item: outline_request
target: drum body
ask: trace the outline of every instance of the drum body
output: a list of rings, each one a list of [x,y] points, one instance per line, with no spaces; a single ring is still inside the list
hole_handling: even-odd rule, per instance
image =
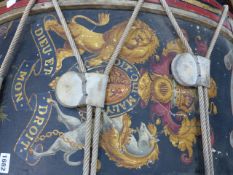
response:
[[[131,174],[136,175],[161,175],[184,174],[189,175],[204,174],[198,96],[196,88],[180,86],[173,78],[170,67],[173,58],[178,54],[186,52],[171,23],[163,11],[159,3],[155,1],[145,3],[111,72],[108,84],[105,109],[110,119],[103,119],[100,141],[98,161],[98,174],[103,175]],[[13,64],[3,86],[1,101],[0,153],[7,153],[11,155],[9,166],[9,175],[49,175],[54,173],[58,175],[68,174],[73,175],[82,173],[82,164],[78,166],[72,166],[72,162],[82,161],[83,157],[86,115],[84,108],[70,109],[61,106],[58,102],[50,103],[50,99],[56,100],[55,91],[57,80],[67,71],[80,71],[58,18],[50,2],[40,2],[35,6],[27,23],[16,52]],[[88,72],[103,72],[115,45],[119,39],[131,15],[134,2],[130,1],[94,2],[67,2],[63,1],[61,6],[65,17],[87,68]],[[209,109],[215,173],[221,175],[233,174],[233,153],[232,142],[230,133],[233,129],[232,100],[232,79],[231,61],[233,53],[232,19],[231,15],[226,21],[215,47],[211,56],[211,86],[209,90]],[[190,3],[183,1],[171,1],[169,5],[173,7],[178,22],[195,53],[201,56],[205,56],[221,13],[221,6],[214,6],[197,1]],[[21,13],[24,5],[19,2],[16,9],[0,15],[2,22],[0,26],[0,57],[2,62],[18,24],[17,15]],[[56,145],[58,149],[53,153],[40,157],[30,154],[30,147],[39,152],[44,152],[51,149],[58,139],[62,140]],[[68,122],[59,117],[63,115],[68,115],[69,121],[74,120],[80,122],[74,128],[66,126]],[[67,141],[60,136],[72,132],[71,140]],[[11,18],[6,16],[11,13]]]

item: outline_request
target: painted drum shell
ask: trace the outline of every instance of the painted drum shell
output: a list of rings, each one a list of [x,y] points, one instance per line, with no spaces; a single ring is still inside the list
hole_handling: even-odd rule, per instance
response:
[[[108,80],[105,109],[108,116],[103,118],[99,150],[98,174],[126,174],[139,175],[204,174],[198,103],[198,97],[196,88],[184,87],[177,82],[171,72],[171,62],[176,55],[186,52],[172,26],[157,0],[152,0],[145,3]],[[0,117],[3,121],[0,128],[0,153],[11,153],[9,174],[45,175],[54,173],[58,175],[69,174],[82,174],[82,165],[73,167],[71,161],[82,161],[85,131],[85,107],[69,109],[62,106],[56,98],[55,89],[58,79],[65,73],[69,71],[80,72],[66,39],[60,29],[59,21],[50,1],[39,1],[33,9],[22,36],[10,73],[4,82],[1,96]],[[135,1],[104,1],[62,1],[61,6],[67,21],[89,73],[103,73],[107,63],[107,59],[132,12]],[[232,28],[232,13],[225,22],[210,60],[211,77],[209,94],[209,107],[215,174],[229,175],[233,170],[231,164],[233,160],[232,143],[232,134],[233,127],[232,108],[232,71],[230,65],[233,45]],[[177,20],[195,53],[204,57],[207,50],[221,13],[222,6],[213,1],[202,3],[198,1],[169,0],[169,6],[171,6]],[[22,0],[10,8],[0,7],[0,60],[2,61],[16,29],[19,17],[22,12],[27,1]],[[31,155],[29,149],[33,148],[36,152],[43,152],[49,150],[56,140],[61,140],[60,150],[53,156],[38,157]],[[71,150],[78,150],[72,155],[67,154]],[[63,133],[69,136],[62,138]]]

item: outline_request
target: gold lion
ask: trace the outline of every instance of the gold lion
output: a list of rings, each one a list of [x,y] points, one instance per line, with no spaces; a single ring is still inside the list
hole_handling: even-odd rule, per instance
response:
[[[91,53],[96,56],[93,57],[87,62],[89,66],[95,66],[99,65],[110,58],[126,26],[128,21],[123,22],[118,24],[108,31],[104,33],[98,33],[91,30],[76,22],[79,19],[84,19],[93,24],[97,26],[103,26],[109,23],[110,19],[109,14],[102,14],[102,13],[98,15],[98,23],[85,16],[79,15],[74,16],[71,20],[68,25],[72,35],[79,50],[80,54],[87,52]],[[120,53],[120,57],[127,60],[132,63],[141,63],[147,60],[151,56],[153,55],[159,45],[159,41],[157,37],[151,28],[146,24],[140,20],[136,20],[131,29],[123,47]],[[60,48],[56,50],[57,61],[57,65],[56,69],[57,71],[61,69],[63,60],[74,55],[68,43],[63,27],[59,24],[57,20],[53,19],[51,20],[47,20],[44,24],[46,30],[52,30],[66,41],[64,48]]]

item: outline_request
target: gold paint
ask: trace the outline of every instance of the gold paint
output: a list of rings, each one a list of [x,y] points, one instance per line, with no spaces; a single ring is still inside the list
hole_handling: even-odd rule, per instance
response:
[[[156,125],[160,125],[161,123],[161,119],[158,118],[156,121]]]
[[[156,74],[153,74],[152,77],[153,82],[152,93],[152,101],[156,102],[167,103],[172,100],[171,99],[173,94],[173,88],[171,80],[165,75],[164,76]]]
[[[83,145],[82,144],[78,144],[76,141],[72,140],[67,137],[65,137],[64,132],[60,131],[56,129],[55,129],[52,131],[45,132],[47,133],[44,135],[40,135],[35,139],[35,143],[43,141],[45,141],[45,140],[50,138],[54,136],[58,136],[58,137],[62,138],[63,141],[69,144],[72,148],[77,149],[82,149],[83,147]],[[32,148],[30,148],[29,151],[30,154],[32,154]]]
[[[136,20],[128,35],[128,37],[123,48],[122,49],[120,55],[120,57],[128,60],[129,62],[134,63],[143,63],[151,57],[156,51],[156,50],[159,46],[159,40],[154,31],[146,24],[140,20]],[[120,32],[123,33],[123,32],[124,31]]]
[[[198,96],[197,91],[195,88],[190,88],[178,85],[179,84],[176,84],[175,93],[174,91],[175,96],[173,97],[175,102],[174,105],[178,107],[181,110],[188,113],[189,112],[191,112],[195,110],[195,103],[197,99]],[[217,95],[217,86],[213,78],[211,78],[211,82],[210,87],[208,90],[208,94],[209,98],[215,98]],[[210,112],[214,114],[217,114],[217,106],[214,104],[210,104]]]
[[[56,89],[56,87],[59,77],[57,77],[49,83],[49,87],[54,90]]]
[[[215,81],[212,77],[210,80],[210,88],[208,88],[208,94],[209,98],[215,98],[217,95],[217,86]]]
[[[102,165],[101,161],[98,159],[97,162],[97,172],[101,169]]]
[[[175,94],[173,98],[174,98],[174,106],[176,106],[181,110],[188,113],[189,112],[191,112],[195,110],[195,103],[197,99],[198,95],[197,94],[197,90],[194,88],[187,87],[181,86],[177,84],[176,85],[175,90],[174,94]]]
[[[106,104],[110,105],[112,104],[116,104],[120,102],[124,99],[130,94],[131,88],[131,84],[129,76],[128,77],[127,73],[116,67],[113,67],[112,71],[111,71],[107,88],[106,97]]]
[[[155,136],[157,133],[157,128],[152,124],[148,124],[147,126],[150,133]]]
[[[185,48],[182,43],[180,39],[176,39],[174,40],[173,40],[169,42],[168,43],[166,46],[167,47],[163,49],[162,55],[167,56],[168,56],[168,54],[173,52],[177,54],[185,52]]]
[[[112,128],[105,132],[101,135],[101,146],[105,151],[110,160],[116,162],[117,166],[131,169],[134,168],[139,168],[145,165],[158,159],[159,149],[156,140],[151,141],[150,145],[154,147],[154,148],[152,152],[148,155],[143,157],[139,157],[131,154],[127,152],[125,146],[128,142],[130,138],[130,136],[133,130],[130,128],[131,124],[131,120],[128,114],[124,114],[123,119],[123,128],[121,132],[119,132],[114,128]],[[154,126],[150,124],[147,126],[150,133],[156,138],[157,134],[157,130],[155,126]]]
[[[209,105],[209,113],[212,114],[216,115],[218,112],[217,106],[213,103],[215,102],[211,102]]]
[[[42,71],[47,75],[51,75],[54,69],[54,65],[55,59],[54,57],[49,58],[45,58],[47,59],[43,61],[43,55],[48,54],[46,55],[50,55],[53,51],[52,48],[56,49],[55,48],[55,45],[48,32],[44,31],[45,30],[41,27],[35,30],[31,29],[31,34],[34,42],[37,48],[40,59],[36,61],[36,63],[32,66],[36,66],[36,64],[40,64],[40,68],[39,72],[36,72],[35,67],[32,69],[31,69],[36,77],[38,77]],[[48,36],[48,38],[47,39],[45,33],[46,32]],[[51,44],[48,43],[48,39],[51,43]],[[38,37],[36,40],[35,36]],[[41,64],[44,62],[44,65]],[[36,41],[38,40],[39,42]]]
[[[196,143],[196,137],[200,135],[201,133],[200,126],[200,122],[195,118],[194,118],[190,120],[186,114],[187,113],[181,112],[180,112],[176,114],[179,115],[183,116],[183,120],[180,128],[178,132],[176,133],[172,132],[170,128],[167,126],[164,127],[164,131],[166,136],[169,136],[169,139],[173,146],[178,148],[180,151],[185,152],[183,151],[188,151],[188,154],[190,158],[193,156],[193,144]]]
[[[149,73],[147,72],[145,72],[141,77],[138,84],[138,93],[142,100],[143,100],[147,105],[150,99],[151,91],[151,86],[152,82],[149,76]]]
[[[68,24],[72,34],[81,54],[87,52],[92,53],[97,56],[89,60],[88,63],[91,66],[95,66],[99,65],[103,62],[108,60],[112,54],[126,26],[128,21],[126,21],[116,25],[111,29],[102,34],[102,33],[93,32],[93,31],[77,23],[77,19],[84,19],[93,24],[99,26],[103,26],[109,23],[109,14],[103,14],[99,14],[99,19],[98,23],[93,21],[89,18],[81,15],[74,16],[69,24]],[[142,63],[146,61],[149,57],[153,55],[156,49],[159,45],[159,41],[157,37],[151,28],[146,24],[140,20],[136,20],[130,32],[120,53],[120,57],[127,60],[132,63]],[[71,48],[66,43],[64,48],[57,49],[56,53],[57,61],[57,65],[56,69],[57,71],[61,69],[63,60],[73,55]],[[44,22],[45,30],[52,30],[65,40],[67,41],[66,36],[62,27],[57,20],[49,20]]]
[[[35,114],[37,111],[38,102],[36,100],[35,108],[33,109],[34,111],[32,116],[30,120],[25,128],[18,138],[16,143],[14,147],[14,152],[16,152],[16,149],[18,144],[23,144],[19,141],[21,141],[20,139],[27,131],[30,125],[34,119],[34,116],[36,116]],[[43,125],[41,130],[39,130],[38,135],[39,136],[44,129],[46,127],[49,120],[51,116],[52,111],[51,109],[48,113],[48,119],[46,120],[45,121],[44,125]],[[30,99],[27,98],[27,103],[30,108],[30,101],[33,96],[32,95]],[[30,143],[28,141],[27,144],[29,143],[30,145],[30,147],[34,147],[33,146],[35,142]],[[51,94],[49,98],[48,97],[46,101],[50,99],[51,99]],[[34,69],[32,69],[30,73],[30,75],[33,70]],[[27,149],[28,151],[28,148]]]

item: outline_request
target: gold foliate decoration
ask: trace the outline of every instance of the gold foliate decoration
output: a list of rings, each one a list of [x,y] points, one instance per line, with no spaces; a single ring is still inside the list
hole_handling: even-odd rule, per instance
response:
[[[172,81],[167,77],[169,76],[164,75],[164,76],[156,74],[153,74],[152,76],[152,80],[153,80],[151,89],[152,95],[151,99],[155,102],[167,103],[172,100],[173,92]]]
[[[157,128],[154,126],[156,125],[150,124],[147,125],[149,131],[150,131],[151,134],[155,136],[156,134],[157,136]]]
[[[197,96],[197,92],[195,88],[186,87],[175,84],[175,88],[173,98],[173,105],[178,107],[181,110],[188,113],[189,112],[191,112],[195,110],[195,104]]]
[[[151,86],[152,82],[151,80],[148,72],[145,72],[141,77],[138,84],[138,93],[142,100],[143,100],[147,105],[150,99],[151,91]]]
[[[217,86],[215,81],[212,77],[210,80],[210,88],[208,88],[208,94],[209,98],[213,98],[217,96]]]
[[[167,126],[164,127],[164,129],[165,135],[169,137],[169,139],[173,146],[178,148],[181,152],[187,151],[190,159],[193,155],[193,144],[197,143],[196,142],[196,137],[200,135],[201,133],[200,126],[200,122],[195,118],[194,118],[190,120],[186,114],[182,112],[180,112],[176,114],[178,115],[182,115],[183,116],[183,120],[180,128],[178,132],[176,133],[175,133]]]
[[[100,160],[98,158],[97,163],[97,173],[101,168],[102,164]]]
[[[217,95],[217,86],[215,81],[212,77],[210,80],[210,87],[208,89],[208,94],[209,98],[215,98]],[[210,102],[209,107],[209,113],[212,114],[216,115],[218,112],[217,106],[213,103],[215,102]]]
[[[218,112],[217,106],[213,103],[215,102],[211,102],[209,105],[209,113],[212,114],[216,115]]]
[[[128,152],[127,151],[126,144],[128,144],[130,140],[131,135],[133,131],[134,130],[130,128],[131,122],[131,120],[128,114],[124,114],[123,119],[123,129],[119,133],[115,128],[111,128],[103,133],[101,136],[101,143],[100,141],[101,146],[105,151],[110,160],[116,162],[117,166],[131,169],[134,168],[139,168],[143,166],[153,162],[158,159],[159,150],[158,145],[156,139],[151,139],[150,146],[153,147],[152,151],[148,154],[144,156],[140,156],[134,155]],[[157,131],[156,127],[151,124],[147,126],[149,131],[153,136],[155,138],[157,137]]]

